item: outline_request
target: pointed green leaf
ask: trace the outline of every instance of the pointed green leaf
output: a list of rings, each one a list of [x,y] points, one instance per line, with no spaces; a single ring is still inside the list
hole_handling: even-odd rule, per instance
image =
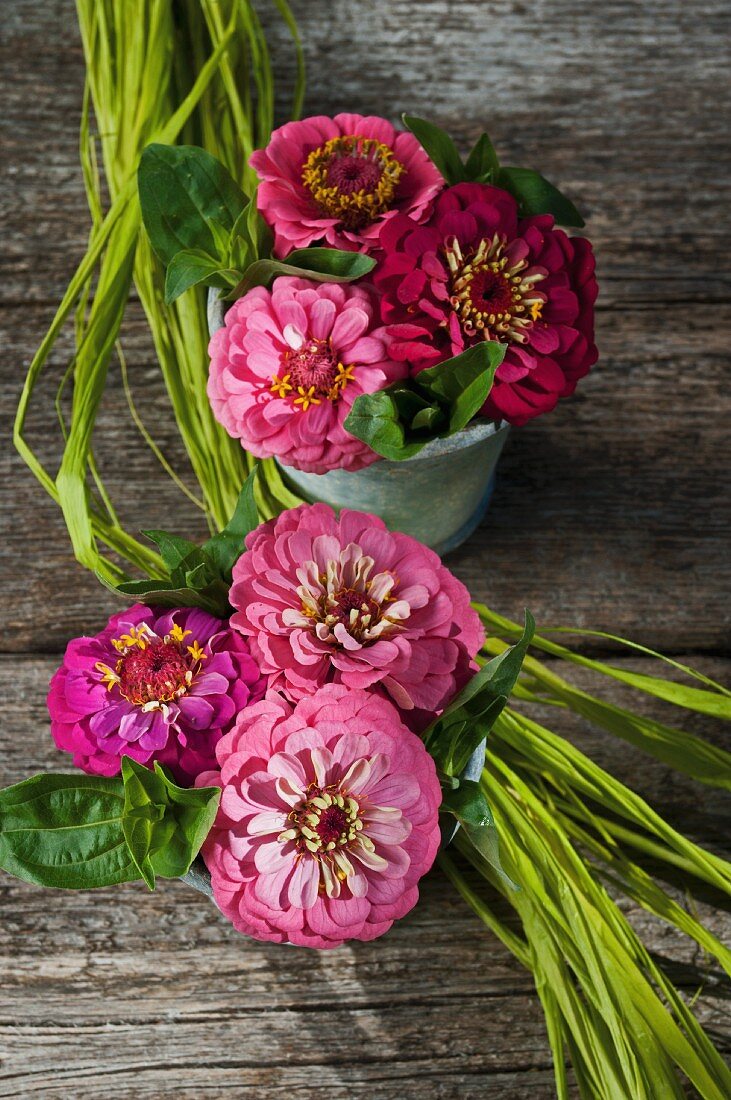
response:
[[[186,557],[199,549],[196,544],[191,541],[163,531],[152,529],[141,532],[158,547],[164,564],[171,574]]]
[[[322,247],[294,250],[285,261],[271,259],[260,259],[251,264],[229,298],[238,299],[254,286],[269,286],[275,277],[282,275],[302,277],[321,282],[351,282],[369,273],[375,265],[373,258],[361,253]]]
[[[325,276],[331,281],[335,279],[344,280],[354,280],[369,274],[375,266],[375,259],[363,253],[326,247],[310,247],[295,250],[289,254],[286,260],[287,265],[305,271]]]
[[[274,237],[271,229],[259,212],[255,201],[251,201],[246,212],[247,235],[251,245],[253,259],[267,258],[271,256]]]
[[[465,767],[473,751],[487,735],[507,703],[514,687],[535,629],[535,622],[530,612],[526,610],[523,634],[517,643],[481,668],[445,710],[425,732],[424,741],[438,768],[448,776],[458,776]]]
[[[218,787],[188,789],[178,787],[156,761],[154,771],[124,756],[123,767],[126,801],[126,812],[132,819],[138,853],[145,865],[154,887],[155,875],[171,878],[186,874],[199,851],[215,819],[221,791]]]
[[[155,773],[164,783],[167,802],[165,816],[153,828],[152,848],[150,859],[156,874],[168,878],[185,876],[199,852],[215,820],[222,792],[218,786],[210,787],[182,788],[173,783],[159,763],[155,763]]]
[[[436,431],[443,423],[444,415],[442,410],[436,405],[427,405],[416,413],[411,421],[411,429],[415,431],[421,430],[432,431]]]
[[[0,791],[0,867],[25,881],[44,886],[67,889],[92,889],[134,880],[139,877],[137,867],[125,841],[122,823],[124,812],[124,793],[122,779],[79,775],[40,774]]]
[[[393,395],[386,389],[373,393],[360,395],[355,401],[344,423],[345,429],[371,447],[375,452],[388,459],[401,461],[419,452],[429,440],[408,442],[398,406]]]
[[[148,790],[147,776],[152,775],[146,767],[125,756],[122,760],[121,770],[125,796],[124,813],[122,824],[125,839],[138,871],[150,890],[155,889],[155,873],[149,859],[152,842],[154,823],[162,818],[164,811],[164,788],[153,790],[151,794]]]
[[[470,153],[465,166],[465,174],[467,179],[478,182],[487,183],[493,183],[499,171],[499,163],[497,155],[488,135],[484,132],[477,141]]]
[[[417,139],[449,185],[454,185],[466,179],[465,169],[462,163],[459,153],[450,136],[434,124],[422,119],[404,114],[402,118],[405,126]]]
[[[495,824],[486,799],[478,781],[464,779],[460,781],[456,786],[444,792],[440,810],[451,813],[462,823],[477,827]]]
[[[123,597],[129,603],[141,601],[149,605],[169,608],[198,607],[220,618],[227,618],[229,613],[227,596],[228,588],[221,582],[224,591],[220,591],[215,583],[205,590],[197,590],[184,583],[175,584],[171,582],[144,580],[140,581],[125,582],[112,589],[116,595]]]
[[[254,494],[259,468],[257,463],[247,478],[241,491],[233,514],[229,522],[223,530],[211,538],[202,547],[225,580],[230,580],[233,566],[245,549],[244,543],[247,535],[259,525],[259,516]]]
[[[506,345],[493,341],[483,341],[446,361],[420,372],[415,380],[417,385],[449,407],[449,435],[459,431],[472,420],[484,403],[492,387],[496,370],[502,362],[506,351]]]
[[[498,832],[489,806],[479,782],[465,779],[455,787],[444,792],[441,807],[441,812],[452,814],[459,822],[466,836],[487,862],[513,891],[520,888],[503,870],[500,858]]]
[[[231,268],[222,267],[220,260],[200,250],[190,250],[179,251],[171,260],[166,272],[164,298],[168,306],[190,288],[201,284],[222,289],[235,286],[240,278],[240,272]]]
[[[519,203],[520,213],[524,216],[543,214],[552,214],[558,224],[571,227],[583,227],[585,223],[574,204],[538,172],[529,169],[517,167],[502,167],[496,181],[498,185],[511,193]]]
[[[219,227],[230,232],[248,200],[226,169],[215,157],[198,147],[151,144],[142,153],[138,173],[138,186],[143,221],[153,248],[163,264],[168,265],[176,254],[184,250],[195,249],[223,259],[218,247],[221,239]]]

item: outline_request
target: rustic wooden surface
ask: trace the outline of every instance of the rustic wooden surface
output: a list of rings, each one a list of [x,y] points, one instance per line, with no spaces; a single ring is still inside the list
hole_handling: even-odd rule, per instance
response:
[[[309,63],[310,112],[354,109],[396,116],[402,108],[432,117],[467,143],[487,127],[507,162],[535,165],[577,199],[597,247],[602,290],[598,313],[599,365],[574,399],[543,420],[515,433],[502,462],[498,490],[486,524],[450,564],[480,598],[513,617],[528,603],[540,620],[610,629],[690,660],[718,677],[728,678],[729,595],[728,202],[726,5],[719,0],[610,0],[598,5],[575,0],[421,0],[296,0]],[[246,943],[182,884],[166,883],[153,895],[134,885],[82,896],[55,894],[0,877],[0,1096],[109,1097],[201,1096],[304,1097],[323,1090],[333,1097],[547,1098],[553,1095],[549,1052],[530,978],[486,932],[436,871],[426,879],[421,905],[378,945],[358,945],[323,955]],[[0,785],[15,782],[34,769],[65,766],[49,742],[44,700],[48,679],[69,636],[101,626],[110,604],[94,580],[73,566],[62,521],[9,447],[9,425],[24,370],[84,245],[87,223],[76,150],[83,67],[71,0],[5,0],[1,24],[0,187],[0,371],[3,629],[0,641]],[[721,851],[724,835],[723,801],[579,722],[553,717],[555,725],[640,792],[694,838]],[[114,375],[100,425],[99,456],[126,522],[142,525],[154,507],[157,525],[183,531],[192,521],[126,424],[120,381]],[[728,995],[682,938],[628,906],[632,920],[690,995],[703,983],[696,1011],[723,1044],[728,1034]],[[167,454],[180,458],[143,322],[133,304],[124,336],[134,386]],[[53,414],[50,384],[35,407],[31,427],[42,441]],[[697,907],[718,935],[731,935],[729,920],[709,896]],[[692,728],[715,739],[721,732],[698,720]],[[644,704],[661,718],[668,708]]]

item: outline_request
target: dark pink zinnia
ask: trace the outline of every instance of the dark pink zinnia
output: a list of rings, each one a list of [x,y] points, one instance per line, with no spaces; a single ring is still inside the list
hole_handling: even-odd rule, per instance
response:
[[[352,939],[373,940],[416,905],[419,881],[435,859],[440,839],[438,816],[441,794],[434,763],[420,739],[402,724],[397,711],[387,700],[331,683],[293,707],[274,693],[242,713],[233,731],[218,744],[221,773],[201,776],[199,784],[218,783],[223,787],[218,817],[203,847],[217,905],[239,931],[258,939],[328,949]]]
[[[246,540],[247,550],[235,565],[230,599],[237,610],[230,622],[246,636],[263,672],[270,676],[270,684],[296,701],[331,681],[384,694],[396,704],[411,728],[420,728],[449,702],[472,675],[472,662],[485,636],[466,589],[444,566],[437,554],[408,535],[389,531],[378,516],[344,509],[338,518],[327,504],[314,504],[288,510],[251,533]]]
[[[421,220],[445,182],[412,133],[397,131],[387,120],[374,116],[340,114],[334,117],[316,116],[287,123],[274,131],[267,147],[254,153],[249,160],[261,179],[257,192],[258,209],[275,233],[275,254],[282,259],[291,251],[321,240],[337,248],[370,251],[377,247],[381,226],[399,211]]]
[[[593,307],[597,292],[592,249],[585,237],[568,237],[548,214],[519,219],[516,199],[497,187],[467,182],[445,190],[436,200],[431,217],[424,226],[401,214],[392,219],[380,235],[384,258],[373,278],[382,296],[381,315],[389,330],[391,358],[407,361],[415,372],[457,354],[481,340],[497,340],[508,346],[482,414],[518,425],[554,408],[559,399],[573,393],[579,379],[589,372],[597,357],[593,327]]]
[[[90,774],[118,775],[124,754],[146,765],[155,760],[169,767],[178,781],[189,786],[201,772],[216,766],[215,746],[245,706],[262,697],[265,683],[245,641],[224,622],[198,609],[169,610],[137,605],[111,617],[106,628],[94,637],[80,637],[69,642],[62,665],[51,680],[48,700],[53,738],[60,749],[73,754],[74,764]]]

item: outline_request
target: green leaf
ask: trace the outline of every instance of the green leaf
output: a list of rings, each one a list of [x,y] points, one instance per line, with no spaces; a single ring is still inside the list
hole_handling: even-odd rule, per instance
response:
[[[373,258],[357,252],[320,247],[294,250],[285,261],[271,259],[260,259],[251,264],[229,298],[239,298],[254,286],[268,286],[275,277],[282,275],[303,277],[320,282],[351,282],[369,273],[375,265]]]
[[[519,167],[502,167],[499,172],[496,181],[498,185],[511,193],[519,203],[520,213],[524,216],[543,214],[552,214],[558,224],[573,227],[583,227],[585,223],[574,204],[568,199],[553,185],[539,173],[533,170]]]
[[[311,247],[292,251],[287,257],[286,264],[297,269],[326,276],[328,281],[343,280],[351,281],[369,274],[375,266],[375,259],[362,253],[326,247]]]
[[[497,155],[488,135],[483,133],[475,144],[468,157],[465,167],[465,175],[468,180],[484,183],[493,183],[499,171],[499,163]]]
[[[402,118],[405,126],[417,139],[443,176],[448,185],[453,185],[463,181],[467,178],[459,153],[450,136],[434,124],[420,118],[404,114]]]
[[[449,436],[460,430],[472,420],[484,403],[492,387],[496,370],[503,360],[507,345],[493,341],[483,341],[448,360],[419,373],[416,380],[417,385],[449,406]]]
[[[462,823],[476,827],[495,824],[486,799],[481,789],[479,781],[465,779],[460,781],[457,786],[444,792],[440,810],[451,813]]]
[[[152,845],[154,824],[164,816],[164,788],[157,777],[144,766],[125,756],[122,760],[121,768],[125,799],[122,826],[125,839],[140,875],[151,890],[155,889],[155,873],[149,858]],[[155,781],[158,786],[157,790],[148,791]]]
[[[440,770],[448,776],[459,776],[465,767],[473,751],[487,735],[507,703],[514,687],[535,629],[535,622],[530,612],[526,610],[523,634],[516,644],[488,662],[472,678],[452,702],[427,730],[424,735],[425,744]]]
[[[411,421],[411,429],[416,431],[420,430],[435,431],[443,422],[443,411],[436,405],[427,405],[416,413]]]
[[[244,542],[247,535],[259,525],[259,516],[254,494],[259,468],[257,463],[247,478],[239,496],[234,512],[229,522],[223,530],[211,538],[202,547],[225,580],[230,580],[233,566],[244,551]]]
[[[500,860],[498,831],[486,798],[478,781],[464,779],[460,781],[458,786],[444,792],[441,807],[441,812],[452,814],[459,822],[465,834],[481,855],[511,889],[518,890],[519,886],[505,873]]]
[[[274,239],[272,231],[267,223],[258,211],[255,201],[251,201],[246,212],[246,221],[247,235],[250,242],[254,259],[270,257]]]
[[[203,149],[193,146],[174,146],[151,144],[142,152],[138,173],[138,186],[143,221],[154,251],[166,267],[178,253],[185,250],[199,250],[211,256],[219,256],[220,228],[230,232],[248,200],[223,165]]]
[[[187,789],[178,787],[168,776],[163,768],[156,762],[153,771],[125,756],[122,762],[125,791],[126,814],[132,819],[129,827],[146,873],[142,875],[153,889],[156,875],[169,878],[179,877],[187,873],[214,822],[220,798],[220,789],[216,787]]]
[[[386,389],[370,394],[362,394],[356,400],[344,423],[345,430],[369,445],[375,452],[388,459],[401,461],[417,453],[426,445],[427,439],[409,442],[407,440],[399,409],[394,395]]]
[[[196,544],[188,540],[166,532],[152,529],[154,530],[143,530],[143,534],[158,547],[164,564],[170,573],[193,552],[199,549]]]
[[[166,272],[164,298],[165,302],[168,306],[190,288],[202,284],[222,289],[235,286],[240,277],[240,271],[230,268],[222,267],[220,260],[202,251],[192,249],[179,252],[171,260]]]
[[[124,810],[124,791],[121,779],[74,775],[40,774],[0,791],[0,867],[25,881],[44,886],[68,889],[92,889],[138,879],[138,869],[125,841],[122,825]]]
[[[224,592],[219,591],[217,585],[212,585],[210,590],[197,590],[184,583],[177,584],[158,580],[142,580],[138,581],[124,582],[117,586],[107,585],[116,595],[124,597],[128,603],[140,600],[151,605],[170,608],[196,607],[206,611],[220,618],[228,618],[229,608],[227,596],[228,589],[224,586]]]

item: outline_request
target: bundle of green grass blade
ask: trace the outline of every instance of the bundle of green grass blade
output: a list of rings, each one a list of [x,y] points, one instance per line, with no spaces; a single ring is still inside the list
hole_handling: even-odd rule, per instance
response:
[[[253,149],[267,142],[273,124],[274,88],[266,39],[259,17],[248,0],[141,0],[133,5],[107,0],[78,0],[77,7],[87,71],[81,133],[81,159],[92,224],[88,249],[72,279],[51,326],[30,367],[16,416],[15,444],[43,487],[61,506],[77,560],[113,584],[125,578],[124,565],[129,564],[151,575],[164,575],[158,555],[122,529],[115,508],[95,464],[92,443],[95,422],[106,383],[108,365],[116,346],[126,387],[126,371],[118,337],[133,281],[144,309],[179,432],[201,491],[200,498],[186,490],[143,426],[130,399],[131,415],[169,474],[204,511],[212,532],[226,524],[251,464],[244,452],[215,421],[206,396],[208,334],[204,290],[191,290],[171,307],[164,306],[164,273],[142,229],[135,174],[142,151],[151,142],[201,144],[223,161],[250,194],[254,184],[247,160]],[[70,378],[74,384],[70,424],[61,423],[62,460],[55,478],[45,469],[24,436],[25,423],[33,392],[66,321],[74,317],[75,353],[60,387]],[[264,517],[298,501],[284,487],[272,461],[259,481],[259,507]],[[273,5],[292,33],[298,75],[292,114],[299,114],[305,74],[295,24],[285,0],[275,0]],[[104,170],[105,189],[97,168],[97,142]],[[97,140],[91,135],[90,114],[93,107]],[[107,191],[111,202],[104,211],[102,192]]]
[[[690,893],[695,882],[729,895],[731,867],[679,834],[632,791],[530,715],[536,705],[571,711],[697,781],[731,789],[731,757],[700,739],[580,690],[555,672],[556,660],[580,666],[659,699],[713,718],[731,719],[731,693],[689,669],[703,684],[691,687],[592,660],[541,635],[533,643],[554,659],[550,665],[528,656],[513,700],[491,732],[482,784],[499,826],[504,871],[521,886],[516,892],[483,861],[462,830],[453,853],[441,855],[441,866],[476,913],[534,975],[554,1056],[557,1094],[566,1097],[574,1081],[582,1097],[638,1100],[685,1096],[688,1082],[704,1099],[721,1100],[731,1094],[731,1077],[718,1052],[658,963],[649,955],[613,897],[623,896],[683,932],[728,974],[731,958],[724,946],[662,884],[663,874],[679,876]],[[44,488],[61,505],[77,559],[111,585],[125,579],[127,567],[162,576],[158,555],[123,529],[94,460],[91,437],[114,351],[127,386],[119,330],[133,283],[145,311],[176,422],[201,494],[188,490],[149,436],[130,397],[130,416],[179,488],[203,510],[211,530],[222,528],[232,511],[252,461],[215,423],[206,397],[207,333],[204,291],[191,289],[171,306],[164,306],[163,273],[142,230],[135,177],[142,149],[151,142],[200,144],[220,159],[250,195],[255,184],[246,166],[251,150],[266,143],[273,124],[273,81],[263,27],[249,0],[142,0],[133,6],[109,0],[77,0],[87,71],[81,138],[82,165],[92,222],[89,245],[28,374],[16,420],[16,445]],[[62,458],[55,478],[44,468],[25,438],[24,427],[33,391],[66,322],[74,325],[75,353],[60,383],[73,383],[72,411],[58,438]],[[257,502],[262,518],[299,502],[281,482],[274,463],[263,463]],[[520,635],[520,627],[479,606],[489,639],[483,655],[486,660]],[[292,36],[298,75],[292,114],[297,118],[303,93],[302,59],[294,21],[284,0],[274,0],[272,14],[283,19]],[[513,909],[520,932],[504,922],[505,907]],[[97,168],[96,149],[101,149],[104,182]]]

